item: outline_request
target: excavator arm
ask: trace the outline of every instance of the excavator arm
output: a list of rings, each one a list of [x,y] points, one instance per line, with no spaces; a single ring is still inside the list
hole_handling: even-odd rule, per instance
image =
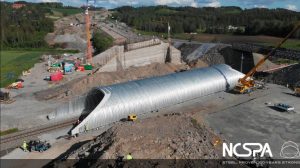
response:
[[[276,52],[276,50],[282,46],[282,44],[286,42],[290,36],[292,36],[300,27],[300,21],[287,36],[279,43],[278,43],[276,47],[272,49],[269,53],[256,64],[243,78],[240,78],[237,86],[235,86],[234,91],[241,93],[245,93],[254,86],[254,80],[251,78],[257,70],[257,68],[261,66],[266,60]]]

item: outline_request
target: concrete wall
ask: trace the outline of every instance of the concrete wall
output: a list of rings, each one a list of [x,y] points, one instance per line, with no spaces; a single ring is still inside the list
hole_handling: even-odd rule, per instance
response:
[[[177,64],[181,64],[182,62],[181,51],[172,46],[171,46],[170,50],[171,48],[171,54],[170,52],[171,56],[171,63]]]
[[[168,43],[164,43],[159,40],[150,40],[145,42],[130,44],[130,50],[124,52],[124,46],[115,46],[109,49],[104,52],[93,57],[93,61],[96,66],[101,66],[100,72],[110,72],[119,70],[126,69],[132,66],[142,66],[153,63],[164,63],[167,55]],[[181,52],[172,46],[171,47],[170,54],[171,58],[171,62],[175,64],[181,64]],[[152,44],[152,46],[148,45]]]
[[[149,40],[141,42],[129,44],[127,44],[127,48],[125,49],[129,50],[133,50],[141,48],[148,47],[155,45],[161,44],[161,41],[158,39],[152,39],[150,40]]]
[[[153,63],[154,62],[163,63],[165,59],[167,52],[168,43],[161,43],[160,45],[150,46],[152,47],[147,47],[139,49],[132,50],[124,53],[124,67],[127,68],[131,66],[142,66]]]

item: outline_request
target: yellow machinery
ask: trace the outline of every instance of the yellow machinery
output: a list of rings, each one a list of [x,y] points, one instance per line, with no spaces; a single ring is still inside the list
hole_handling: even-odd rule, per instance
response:
[[[254,73],[256,72],[258,67],[262,65],[270,56],[274,54],[277,49],[280,48],[283,43],[287,41],[289,37],[297,31],[300,27],[300,23],[298,23],[294,28],[282,41],[263,58],[242,78],[240,78],[238,84],[235,86],[234,91],[242,94],[251,92],[255,85],[253,78]]]
[[[129,114],[131,115],[128,115],[128,121],[135,121],[137,119],[137,115],[133,114]]]

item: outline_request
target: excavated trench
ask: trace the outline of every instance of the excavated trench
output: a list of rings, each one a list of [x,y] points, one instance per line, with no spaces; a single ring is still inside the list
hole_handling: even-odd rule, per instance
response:
[[[255,78],[260,80],[264,80],[265,82],[272,83],[285,86],[289,85],[291,88],[300,86],[300,64],[296,64],[282,69],[275,72],[270,73],[264,72],[258,72],[254,74]],[[243,54],[243,58],[242,71],[244,74],[248,72],[255,66],[253,54],[252,53],[233,49],[230,47],[226,47],[221,50],[220,51],[221,55],[224,57],[225,63],[229,65],[234,69],[241,71],[241,59]]]
[[[251,52],[247,52],[233,49],[230,47],[226,47],[220,50],[220,54],[224,57],[225,63],[225,64],[229,65],[234,69],[242,72],[245,73],[249,72],[254,66],[255,65],[253,57],[253,55]]]
[[[191,65],[191,62],[187,59],[191,54],[195,54],[194,51],[198,50],[198,54],[203,54],[201,55],[194,55],[194,56],[208,65],[222,64],[226,64],[230,66],[234,69],[242,72],[245,73],[249,72],[254,66],[255,65],[253,55],[251,52],[248,52],[234,49],[230,46],[225,44],[220,44],[214,43],[202,44],[205,45],[211,45],[212,47],[208,49],[206,48],[208,47],[202,47],[201,49],[201,44],[188,44],[184,43],[177,47],[181,52],[182,57],[183,61],[190,65]]]

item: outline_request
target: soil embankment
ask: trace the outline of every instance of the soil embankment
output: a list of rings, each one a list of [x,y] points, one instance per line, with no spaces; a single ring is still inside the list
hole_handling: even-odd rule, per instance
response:
[[[39,100],[69,99],[76,96],[82,95],[90,90],[94,87],[113,84],[118,83],[145,78],[150,77],[163,75],[175,72],[185,68],[185,65],[164,64],[154,63],[149,65],[141,67],[132,67],[128,69],[123,71],[111,72],[106,72],[96,73],[93,75],[87,76],[73,80],[63,85],[57,87],[44,90],[35,93],[35,97]]]
[[[266,78],[267,83],[268,82],[286,86],[287,84],[292,87],[300,86],[300,64],[296,64],[282,69],[278,71],[268,75]]]
[[[94,159],[114,159],[131,153],[134,159],[216,159],[221,157],[221,152],[220,141],[216,141],[216,136],[203,124],[198,122],[188,115],[177,113],[166,115],[162,115],[132,122],[118,123],[111,128],[88,143],[82,144],[70,153],[66,153],[60,156],[66,159],[78,159],[78,164],[86,164],[92,167],[98,165],[107,164]],[[58,157],[57,160],[51,163],[62,163]],[[149,162],[145,163],[151,165],[154,163]],[[161,164],[161,161],[155,164]],[[214,165],[207,165],[208,167],[213,166]],[[89,161],[85,160],[87,159],[92,159]],[[220,164],[215,162],[212,164]]]

